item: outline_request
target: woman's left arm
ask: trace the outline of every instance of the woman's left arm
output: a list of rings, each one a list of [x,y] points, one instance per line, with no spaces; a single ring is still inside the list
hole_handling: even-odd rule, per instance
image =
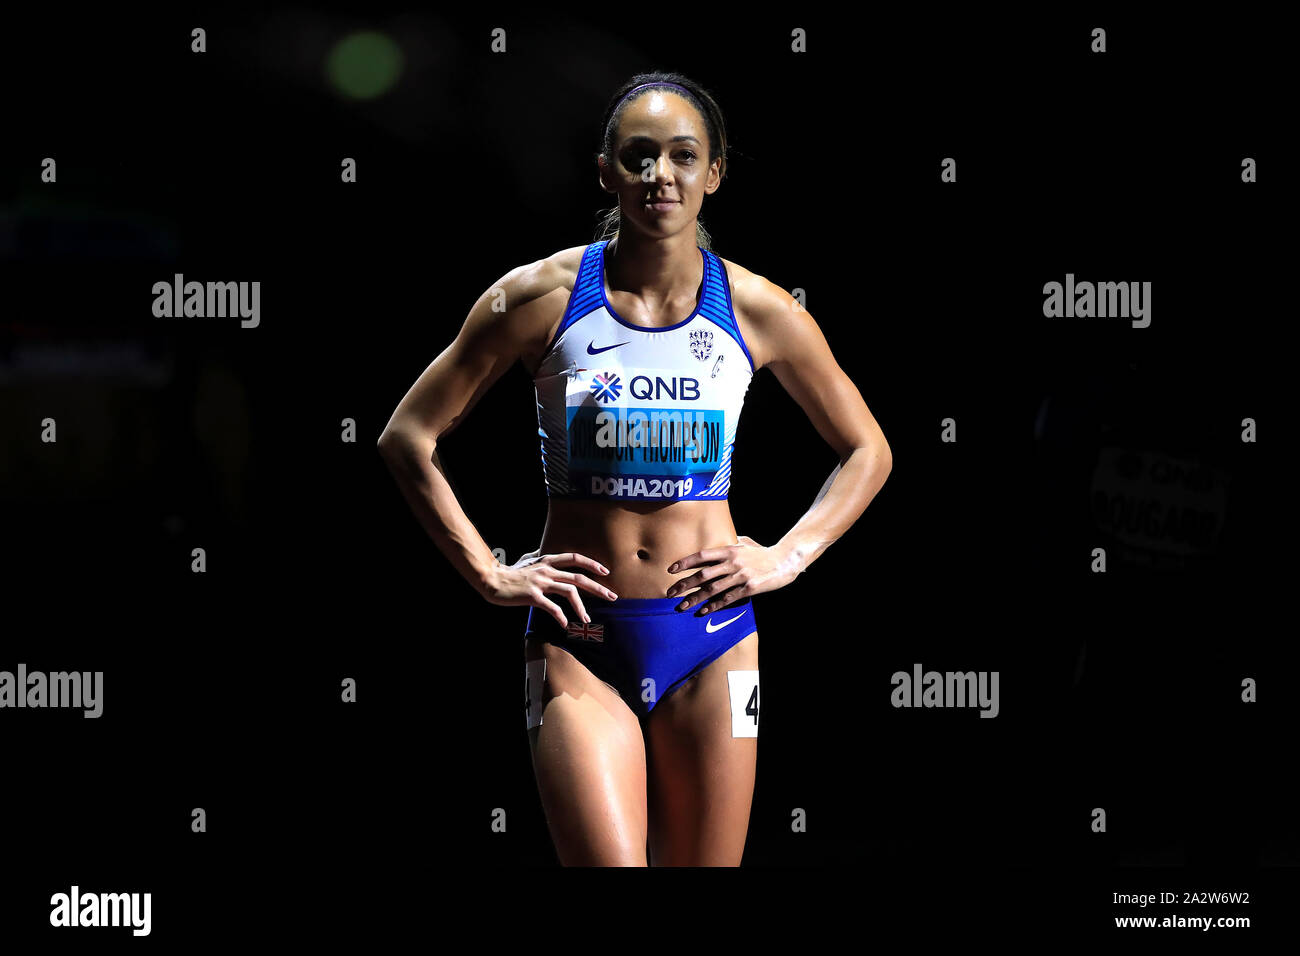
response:
[[[892,467],[892,453],[882,431],[851,379],[840,368],[814,318],[784,290],[759,275],[750,275],[736,285],[735,298],[747,320],[749,347],[758,367],[770,367],[784,388],[799,405],[840,460],[809,509],[776,545],[764,547],[742,534],[737,545],[699,551],[669,566],[672,573],[699,566],[699,571],[674,583],[665,594],[671,597],[697,587],[678,610],[699,606],[697,614],[708,614],[735,601],[788,584],[854,524],[883,485]]]

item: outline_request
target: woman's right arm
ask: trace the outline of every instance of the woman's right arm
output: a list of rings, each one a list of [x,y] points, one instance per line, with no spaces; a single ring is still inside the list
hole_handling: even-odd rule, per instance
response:
[[[567,596],[581,620],[590,620],[578,594],[578,587],[612,600],[613,593],[586,575],[559,569],[558,564],[571,564],[599,573],[609,573],[597,561],[583,555],[527,555],[512,567],[500,565],[459,504],[442,469],[437,452],[438,439],[458,425],[492,384],[522,355],[528,343],[545,332],[547,306],[541,301],[562,285],[558,266],[547,259],[508,272],[474,304],[454,341],[423,372],[398,405],[378,441],[378,449],[417,518],[443,554],[480,595],[493,604],[530,604],[547,610],[562,626],[568,624],[559,606],[545,597],[546,590]]]

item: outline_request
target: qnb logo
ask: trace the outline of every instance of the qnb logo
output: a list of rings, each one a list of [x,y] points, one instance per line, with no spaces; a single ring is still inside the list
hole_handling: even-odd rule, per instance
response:
[[[134,936],[148,936],[151,930],[151,893],[118,893],[80,894],[78,885],[73,884],[70,893],[57,893],[51,896],[50,924],[55,927],[132,927]]]
[[[620,377],[612,372],[605,372],[596,375],[591,386],[591,390],[598,402],[612,402],[617,400],[621,390]]]
[[[667,379],[657,376],[653,380],[647,375],[637,375],[630,380],[630,392],[635,398],[644,400],[648,399],[661,400],[665,398],[686,401],[696,401],[700,399],[699,380],[691,377],[671,377]]]

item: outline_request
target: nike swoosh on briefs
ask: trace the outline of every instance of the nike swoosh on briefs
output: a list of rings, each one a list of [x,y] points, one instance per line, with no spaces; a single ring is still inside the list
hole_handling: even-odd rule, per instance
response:
[[[715,626],[710,619],[706,624],[706,630],[708,633],[712,633],[728,625],[746,614],[748,609],[747,609],[729,620]]]
[[[628,342],[619,343],[612,345],[596,348],[594,347],[594,340],[592,340],[587,347],[587,353],[594,355],[607,350],[619,347],[624,344],[628,344]]]

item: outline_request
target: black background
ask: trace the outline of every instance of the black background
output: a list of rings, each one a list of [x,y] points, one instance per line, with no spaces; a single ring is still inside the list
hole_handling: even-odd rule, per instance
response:
[[[62,890],[153,892],[153,939],[178,943],[275,933],[378,939],[468,920],[494,934],[510,924],[491,918],[558,888],[588,916],[618,883],[557,872],[520,719],[522,608],[489,607],[452,571],[413,519],[373,446],[397,401],[456,333],[473,301],[509,269],[596,238],[598,123],[608,96],[634,72],[676,68],[703,83],[722,104],[732,141],[727,180],[701,212],[717,254],[796,290],[887,434],[896,466],[864,516],[790,587],[758,597],[765,715],[744,874],[627,876],[631,894],[653,886],[822,907],[882,932],[913,912],[928,932],[969,906],[986,938],[1012,933],[1027,918],[1056,938],[1114,930],[1112,892],[1253,890],[1251,906],[1161,909],[1181,916],[1251,915],[1253,937],[1280,927],[1300,853],[1294,806],[1294,667],[1282,581],[1285,332],[1292,319],[1281,247],[1287,215],[1281,29],[1262,18],[1141,22],[1111,13],[881,17],[853,23],[802,8],[775,19],[698,6],[639,14],[294,10],[18,19],[6,32],[0,328],[0,500],[4,561],[0,669],[104,671],[104,717],[25,709],[0,712],[3,932],[49,934],[49,895]],[[459,499],[485,540],[515,560],[539,541],[546,509],[529,375],[516,365],[439,446]],[[738,431],[730,502],[738,532],[774,544],[809,506],[836,460],[773,375],[758,373]],[[1106,448],[1186,463],[1219,482],[1213,534],[1188,550],[1157,534],[1129,552],[1093,511]],[[407,69],[387,96],[357,104],[335,94],[321,68],[330,45],[360,27],[386,30],[402,47]],[[1000,671],[1001,715],[890,707],[891,673],[925,669]],[[179,272],[199,281],[262,281],[262,321],[153,318],[151,285]],[[1043,318],[1042,285],[1077,280],[1152,282],[1152,324]],[[74,930],[80,946],[132,939],[126,930]],[[130,357],[108,371],[83,364],[104,347]],[[341,157],[358,160],[359,183],[339,183]],[[1089,53],[1092,27],[1108,29],[1108,53]],[[189,52],[191,27],[207,28],[208,53]],[[789,52],[792,28],[808,30],[808,54]],[[1258,160],[1260,183],[1240,182],[1244,156]],[[58,444],[38,441],[44,417],[58,420]],[[45,156],[58,159],[58,184],[39,182]],[[958,182],[939,183],[940,160],[957,159]],[[192,808],[207,809],[208,833],[189,832]],[[208,572],[190,573],[191,548],[207,549]],[[1090,572],[1092,548],[1107,548],[1108,573]],[[339,702],[343,678],[358,680],[358,703]],[[1239,702],[1244,677],[1258,680],[1259,702]],[[1091,808],[1107,809],[1108,832],[1090,832]],[[508,53],[490,52],[492,28],[507,29]],[[1240,442],[1242,418],[1258,421],[1259,442]],[[794,807],[808,811],[808,833],[789,831]],[[660,939],[666,927],[651,923],[626,939]],[[34,355],[70,363],[33,375]],[[358,441],[340,442],[342,419],[356,419]],[[489,829],[495,807],[508,812],[507,834]],[[950,416],[960,441],[939,441]]]

